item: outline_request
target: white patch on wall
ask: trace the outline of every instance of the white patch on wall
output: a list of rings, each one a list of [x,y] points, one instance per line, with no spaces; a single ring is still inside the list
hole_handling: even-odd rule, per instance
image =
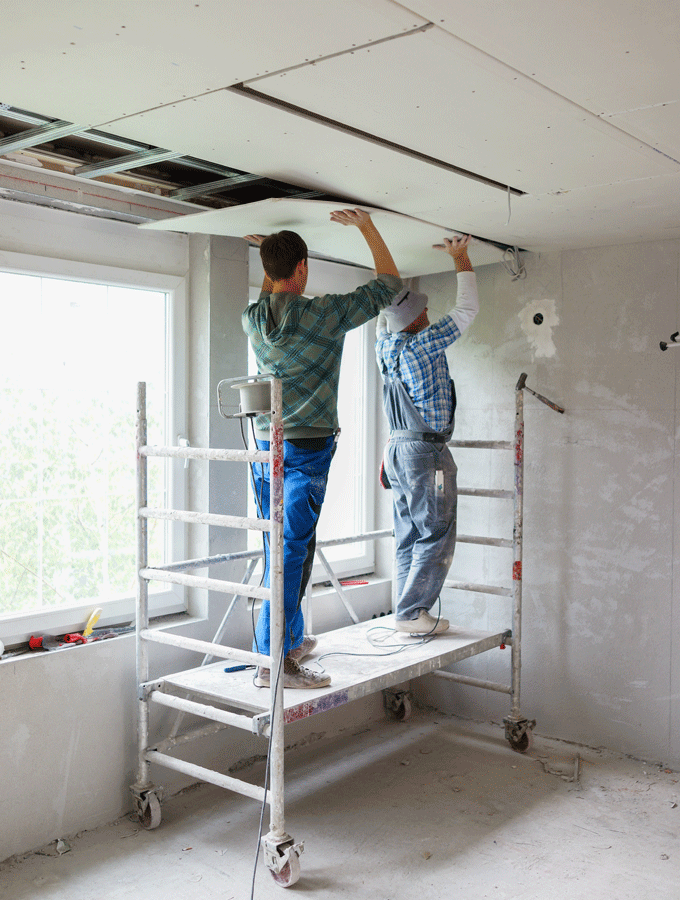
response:
[[[545,299],[530,302],[522,309],[518,315],[520,319],[522,330],[530,344],[536,357],[551,357],[555,355],[556,348],[552,338],[554,327],[560,323],[555,307],[555,300]]]

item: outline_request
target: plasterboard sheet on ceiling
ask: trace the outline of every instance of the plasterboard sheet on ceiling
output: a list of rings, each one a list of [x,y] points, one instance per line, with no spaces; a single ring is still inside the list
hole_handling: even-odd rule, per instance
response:
[[[596,114],[613,113],[677,99],[680,85],[680,17],[677,3],[666,0],[614,0],[596,4],[589,0],[564,0],[558,3],[547,3],[543,0],[476,0],[475,4],[460,0],[407,0],[406,4],[411,10],[561,94]]]
[[[604,122],[577,109],[525,79],[518,78],[477,52],[470,52],[447,33],[436,28],[351,54],[322,61],[316,65],[261,79],[253,85],[258,91],[412,148],[465,169],[535,194],[664,174],[678,169],[678,165],[622,134]],[[355,101],[366,84],[372,85],[362,104]],[[433,71],[442,87],[433,83]]]
[[[535,252],[623,244],[634,244],[654,240],[674,240],[680,237],[680,204],[668,199],[680,197],[680,174],[616,185],[606,185],[552,195],[528,196],[513,202],[510,226],[519,246]],[[508,230],[486,203],[467,209],[467,215],[477,229],[483,228],[487,237],[503,242],[503,233]],[[673,244],[669,252],[678,253]]]
[[[435,223],[456,230],[470,230],[464,213],[468,205],[485,201],[507,207],[506,193],[322,125],[261,104],[234,93],[223,91],[174,106],[156,110],[117,122],[121,135],[143,142],[155,142],[194,156],[342,197],[418,217],[420,208],[439,206],[439,215]],[[208,127],[211,122],[219,123],[219,127]]]
[[[667,154],[680,161],[680,99],[673,102],[619,114],[607,118],[615,124],[649,144],[662,153]]]
[[[83,0],[3,0],[0,39],[0,102],[85,125],[100,125],[133,113],[211,91],[272,71],[298,64],[418,27],[424,20],[388,0],[325,2],[314,0],[258,0],[252,3],[239,0],[165,0],[161,3],[114,0],[98,3]]]
[[[330,221],[330,214],[339,205],[324,201],[296,199],[272,199],[229,208],[162,220],[141,226],[145,229],[166,230],[240,237],[249,234],[267,234],[284,229],[298,231],[306,242],[310,251],[329,258],[353,263],[371,269],[373,265],[370,250],[355,226],[344,226]],[[439,227],[403,215],[363,206],[367,209],[390,250],[402,276],[410,277],[455,269],[451,256],[442,251],[433,249],[433,244],[441,242],[446,233]],[[503,254],[497,247],[473,239],[469,252],[473,265],[478,266],[498,262]]]

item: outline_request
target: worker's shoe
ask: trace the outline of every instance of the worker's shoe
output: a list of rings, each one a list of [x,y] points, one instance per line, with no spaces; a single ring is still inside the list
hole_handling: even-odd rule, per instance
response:
[[[438,619],[432,616],[425,610],[421,609],[417,618],[412,620],[400,619],[395,619],[395,631],[424,635],[435,634],[439,634],[449,629],[449,621],[442,618]]]
[[[301,666],[298,661],[286,655],[284,661],[283,684],[284,688],[299,689],[309,689],[327,687],[331,682],[331,678],[328,674],[317,673]],[[259,687],[271,687],[270,670],[259,667],[253,683]]]
[[[289,651],[288,656],[298,662],[300,662],[311,654],[315,649],[318,643],[318,639],[313,635],[306,635],[301,645],[294,649]]]

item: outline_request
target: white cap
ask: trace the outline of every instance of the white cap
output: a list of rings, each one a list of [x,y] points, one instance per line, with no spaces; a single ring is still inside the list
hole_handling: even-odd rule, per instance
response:
[[[405,287],[401,292],[396,295],[391,305],[382,310],[386,318],[389,331],[393,333],[404,330],[416,320],[427,306],[428,295],[417,293]]]

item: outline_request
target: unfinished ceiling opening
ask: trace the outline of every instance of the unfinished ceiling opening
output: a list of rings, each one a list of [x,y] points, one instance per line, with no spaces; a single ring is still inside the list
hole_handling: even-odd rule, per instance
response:
[[[184,155],[178,151],[160,148],[96,129],[92,129],[4,105],[0,109],[0,159],[31,165],[60,173],[150,192],[173,200],[184,200],[204,208],[219,208],[253,202],[273,197],[322,197],[326,199],[342,199],[278,180]]]

